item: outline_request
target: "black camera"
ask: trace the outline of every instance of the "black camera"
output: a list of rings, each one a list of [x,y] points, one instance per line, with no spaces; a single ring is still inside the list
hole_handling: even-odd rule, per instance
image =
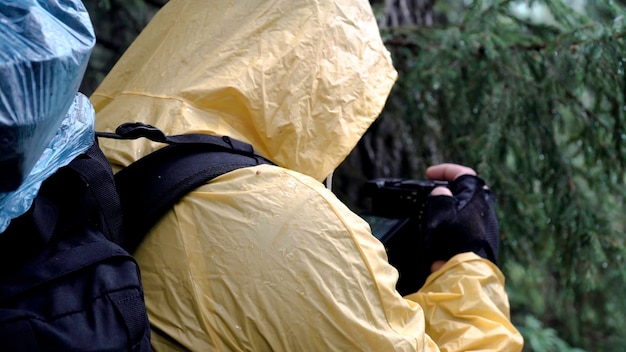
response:
[[[394,266],[399,272],[399,278],[396,289],[403,295],[414,293],[423,285],[430,272],[430,260],[424,234],[426,223],[426,208],[429,195],[434,188],[439,186],[448,187],[448,181],[433,181],[393,178],[379,178],[367,181],[363,188],[364,195],[370,199],[370,208],[360,215],[370,224],[372,232],[385,246],[390,264]]]

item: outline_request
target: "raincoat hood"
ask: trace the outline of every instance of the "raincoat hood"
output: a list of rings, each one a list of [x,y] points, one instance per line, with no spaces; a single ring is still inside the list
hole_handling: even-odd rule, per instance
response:
[[[264,1],[197,1],[171,0],[160,10],[119,61],[91,98],[97,113],[97,131],[113,131],[121,122],[141,121],[158,127],[168,134],[201,133],[230,136],[252,144],[256,150],[281,166],[322,180],[342,162],[381,111],[397,75],[382,41],[368,1],[341,0],[337,1],[286,0]],[[161,146],[144,140],[130,141],[100,140],[113,164],[125,166]]]

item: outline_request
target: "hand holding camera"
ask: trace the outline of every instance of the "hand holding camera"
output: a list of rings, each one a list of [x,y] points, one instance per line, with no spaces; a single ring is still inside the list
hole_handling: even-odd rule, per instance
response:
[[[442,164],[431,167],[427,171],[428,177],[434,180],[442,180],[450,182],[448,188],[438,187],[433,190],[427,200],[424,230],[424,245],[431,264],[437,261],[446,261],[456,254],[470,251],[497,264],[499,241],[498,223],[495,214],[495,198],[482,179],[476,176],[475,171],[464,166],[453,164]]]
[[[370,223],[373,233],[386,247],[389,261],[399,272],[398,291],[403,295],[413,293],[421,287],[428,276],[456,254],[470,251],[497,264],[499,241],[499,230],[494,208],[495,198],[482,179],[478,177],[473,169],[458,164],[440,164],[427,169],[428,181],[391,178],[373,179],[366,184],[365,192],[371,199],[371,211],[362,216]]]

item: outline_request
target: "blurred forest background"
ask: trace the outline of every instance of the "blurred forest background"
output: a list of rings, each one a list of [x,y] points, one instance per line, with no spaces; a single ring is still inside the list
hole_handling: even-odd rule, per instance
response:
[[[335,173],[333,187],[338,196],[358,212],[367,204],[360,191],[365,180],[377,177],[423,178],[425,167],[438,162],[456,162],[472,166],[489,182],[497,197],[502,239],[501,266],[506,276],[513,320],[525,337],[525,351],[626,351],[626,246],[624,209],[626,156],[626,0],[371,0],[384,40],[392,55],[400,77],[382,114],[356,148]],[[85,0],[99,37],[81,90],[89,96],[123,52],[166,0]]]

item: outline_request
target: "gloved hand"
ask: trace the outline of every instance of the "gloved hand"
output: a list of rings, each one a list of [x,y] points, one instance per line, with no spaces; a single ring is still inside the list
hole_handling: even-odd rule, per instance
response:
[[[472,169],[462,167],[472,172],[457,172],[457,174],[443,168],[456,167],[460,165],[444,164],[433,167],[438,169],[430,172],[432,178],[437,178],[451,181],[449,188],[452,196],[435,191],[429,196],[426,210],[425,243],[430,263],[437,261],[446,261],[456,254],[471,251],[491,261],[497,265],[497,260],[499,245],[499,229],[497,219],[495,215],[495,198],[482,179],[476,176]]]

